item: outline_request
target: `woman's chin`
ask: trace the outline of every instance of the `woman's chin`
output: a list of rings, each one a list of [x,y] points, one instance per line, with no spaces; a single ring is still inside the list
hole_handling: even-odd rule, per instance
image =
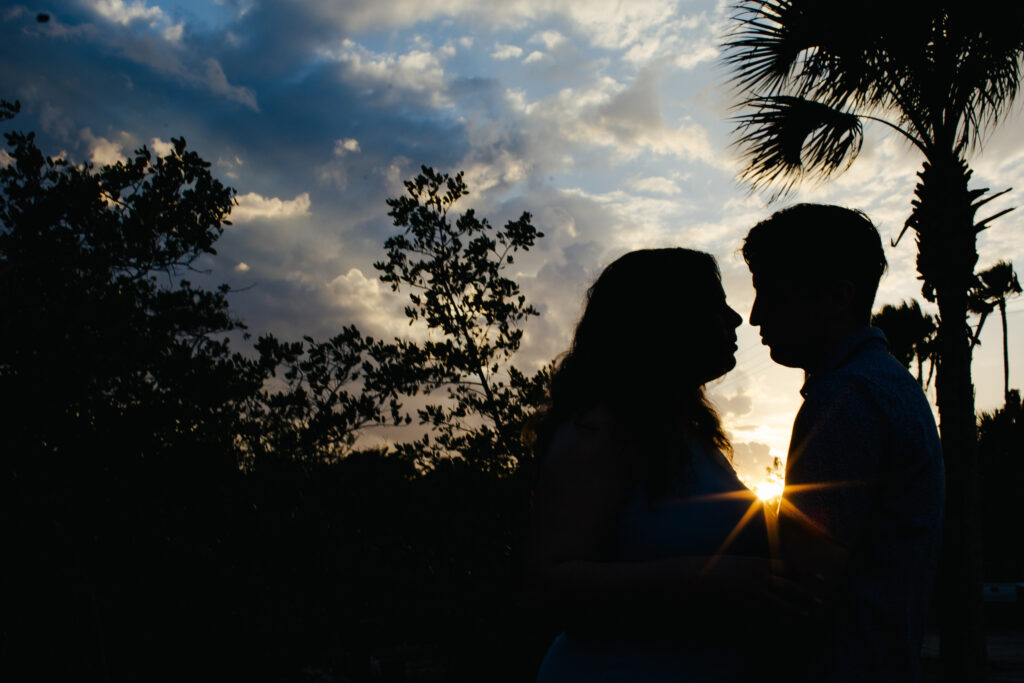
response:
[[[705,384],[721,378],[736,367],[737,362],[734,356],[730,356],[726,361],[721,364],[720,368],[708,374],[707,378],[701,384]]]

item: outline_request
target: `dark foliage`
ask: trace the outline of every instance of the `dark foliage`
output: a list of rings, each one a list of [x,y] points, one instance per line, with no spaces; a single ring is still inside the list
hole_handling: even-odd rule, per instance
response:
[[[520,251],[527,251],[542,235],[532,224],[529,212],[497,230],[471,208],[452,222],[448,212],[468,191],[461,172],[453,177],[424,167],[415,180],[405,182],[407,195],[388,201],[395,225],[406,230],[386,241],[387,260],[374,264],[394,290],[408,288],[410,304],[404,311],[411,321],[424,320],[429,330],[442,332],[440,341],[429,339],[419,344],[398,340],[399,351],[405,360],[400,366],[415,369],[417,376],[409,378],[426,392],[445,387],[448,403],[433,403],[418,411],[421,423],[433,426],[438,447],[431,459],[473,454],[479,465],[500,472],[512,472],[528,453],[520,434],[531,411],[544,400],[548,372],[545,368],[529,377],[509,362],[522,341],[522,323],[539,313],[527,302],[517,283],[503,275]],[[432,452],[429,441],[417,446],[424,453]]]
[[[979,415],[979,457],[981,468],[984,509],[986,581],[1020,581],[1024,576],[1024,546],[1020,542],[1024,520],[1024,512],[1019,503],[1020,493],[1024,486],[1024,408],[1019,391],[1011,390],[1002,409]]]
[[[908,370],[916,363],[916,376],[919,383],[926,391],[930,384],[937,359],[935,338],[937,327],[935,318],[931,315],[923,312],[918,302],[913,299],[909,302],[902,302],[899,306],[885,305],[871,317],[871,324],[884,332],[889,343],[890,351]],[[925,365],[930,367],[925,375]]]
[[[209,174],[209,165],[177,138],[169,155],[157,158],[143,147],[124,163],[98,168],[44,156],[29,133],[7,135],[11,163],[0,170],[0,389],[4,417],[0,437],[0,521],[6,559],[0,566],[0,677],[4,680],[200,681],[423,680],[523,680],[531,677],[550,634],[520,611],[518,557],[527,511],[525,470],[480,466],[510,458],[497,452],[539,399],[539,382],[502,363],[507,380],[486,375],[500,408],[459,398],[437,427],[443,436],[446,420],[472,419],[478,409],[504,424],[445,441],[461,458],[439,458],[432,449],[427,472],[415,465],[426,458],[416,442],[389,453],[357,449],[357,430],[384,421],[407,421],[398,399],[463,375],[442,375],[438,353],[407,343],[384,344],[347,327],[331,340],[287,342],[264,335],[247,355],[230,350],[227,335],[245,328],[228,313],[228,289],[203,290],[184,279],[201,255],[212,253],[231,209],[233,193]],[[485,319],[501,331],[485,357],[504,362],[519,343],[515,326],[529,313],[513,282],[498,277],[491,258],[506,238],[512,252],[533,242],[527,218],[457,254],[473,259],[469,277],[488,277],[480,286]],[[19,105],[0,101],[0,117],[11,118]]]

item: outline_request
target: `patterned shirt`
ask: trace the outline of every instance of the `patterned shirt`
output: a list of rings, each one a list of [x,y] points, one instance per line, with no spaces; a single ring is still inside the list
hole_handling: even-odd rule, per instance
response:
[[[944,504],[944,472],[939,439],[932,411],[919,384],[888,351],[886,338],[878,328],[861,328],[837,343],[820,366],[808,373],[801,393],[805,399],[794,423],[786,470],[786,499],[848,551],[847,570],[840,585],[833,614],[813,632],[820,658],[812,664],[811,680],[846,681],[918,681],[921,638],[938,561]]]

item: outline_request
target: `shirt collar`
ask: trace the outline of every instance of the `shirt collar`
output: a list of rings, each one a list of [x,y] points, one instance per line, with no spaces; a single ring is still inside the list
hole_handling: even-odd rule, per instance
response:
[[[865,326],[854,331],[841,338],[825,355],[822,361],[811,371],[805,371],[805,380],[800,392],[805,398],[809,389],[814,382],[846,364],[867,345],[873,342],[880,342],[888,349],[888,342],[883,332],[879,328]]]

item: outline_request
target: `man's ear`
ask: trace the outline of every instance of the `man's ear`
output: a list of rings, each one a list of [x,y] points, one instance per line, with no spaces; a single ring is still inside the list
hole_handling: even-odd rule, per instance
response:
[[[853,314],[856,304],[856,287],[852,281],[843,279],[833,282],[826,288],[826,292],[831,308],[842,317]]]

